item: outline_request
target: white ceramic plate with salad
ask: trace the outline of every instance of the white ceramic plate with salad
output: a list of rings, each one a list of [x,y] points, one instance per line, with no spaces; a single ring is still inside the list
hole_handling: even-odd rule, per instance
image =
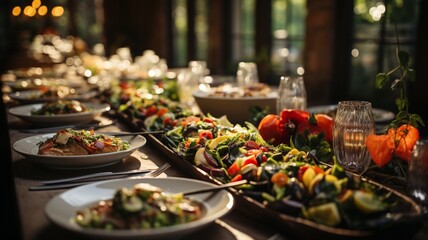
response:
[[[38,155],[39,147],[39,143],[46,141],[48,139],[53,137],[56,133],[49,133],[29,137],[16,141],[12,146],[14,150],[29,159],[37,163],[55,168],[70,169],[92,168],[104,166],[115,163],[129,156],[138,149],[146,144],[146,138],[140,135],[134,136],[124,136],[120,139],[129,143],[129,148],[126,150],[122,150],[114,152],[85,155],[62,156],[42,155]]]
[[[204,188],[211,186],[215,186],[214,184],[198,180],[183,178],[170,177],[168,178],[155,178],[125,179],[109,180],[90,184],[71,189],[56,196],[48,202],[45,208],[45,213],[48,219],[54,224],[87,237],[93,237],[101,239],[175,239],[182,238],[187,234],[194,232],[228,213],[232,208],[234,204],[234,198],[229,192],[222,190],[216,193],[207,193],[192,195],[188,197],[198,202],[203,206],[204,212],[199,219],[189,222],[175,225],[149,229],[117,230],[111,230],[88,228],[84,228],[77,224],[74,219],[78,211],[96,204],[100,201],[112,199],[115,192],[121,188],[132,188],[135,184],[142,183],[146,183],[162,189],[165,193],[176,193]]]
[[[11,98],[23,104],[30,104],[46,102],[51,101],[55,101],[60,99],[59,97],[53,96],[46,97],[42,95],[44,91],[36,90],[26,90],[28,91],[23,91],[15,92],[9,95]],[[65,97],[61,99],[72,100],[70,99],[79,100],[86,100],[90,99],[94,97],[98,94],[96,91],[89,91],[85,92],[77,92],[76,94],[72,94]]]
[[[74,123],[79,122],[89,122],[103,113],[110,110],[110,105],[105,103],[83,103],[88,109],[88,111],[77,113],[70,113],[50,115],[35,115],[31,113],[41,109],[43,105],[42,103],[39,104],[34,104],[18,106],[9,109],[9,113],[23,120],[34,124],[43,125],[61,125]]]

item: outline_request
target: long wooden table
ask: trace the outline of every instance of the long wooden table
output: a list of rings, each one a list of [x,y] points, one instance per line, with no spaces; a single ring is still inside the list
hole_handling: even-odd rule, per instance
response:
[[[44,214],[44,208],[48,201],[56,195],[66,191],[66,189],[41,191],[29,191],[29,187],[36,185],[42,180],[54,179],[59,178],[73,176],[100,171],[100,169],[64,170],[55,169],[39,165],[25,158],[12,150],[12,162],[13,175],[15,186],[23,239],[81,239],[82,236],[57,227],[48,221]],[[239,210],[239,208],[234,208],[229,214],[206,227],[186,237],[185,239],[267,239],[275,240],[286,239],[297,239],[291,236],[285,235],[262,220],[255,221]],[[134,169],[152,168],[161,165],[166,162],[165,156],[161,153],[149,142],[147,144],[134,153],[129,157],[119,162],[109,166],[103,167],[102,171],[120,171]],[[8,115],[8,126],[11,144],[18,140],[35,134],[23,133],[21,130],[28,128],[32,126],[11,115]],[[119,120],[116,124],[96,130],[108,132],[129,130]],[[164,176],[189,177],[174,166],[167,170]],[[426,222],[425,225],[416,235],[413,239],[416,240],[428,239],[428,226]]]

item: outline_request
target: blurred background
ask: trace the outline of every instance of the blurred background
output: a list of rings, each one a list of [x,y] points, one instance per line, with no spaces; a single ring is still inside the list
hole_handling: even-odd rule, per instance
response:
[[[374,88],[376,73],[389,71],[399,64],[396,57],[397,37],[400,49],[410,52],[412,66],[416,72],[416,81],[410,84],[408,89],[411,112],[420,114],[428,124],[428,112],[425,107],[428,101],[425,97],[428,87],[423,69],[428,69],[426,38],[422,32],[428,28],[427,10],[427,1],[417,0],[215,0],[123,0],[0,0],[0,70],[39,65],[44,66],[66,61],[67,54],[89,52],[110,56],[123,47],[129,47],[132,56],[139,56],[146,50],[152,50],[167,62],[169,68],[186,67],[190,60],[204,60],[213,75],[235,75],[238,62],[251,61],[257,63],[260,81],[276,87],[282,75],[304,75],[309,105],[335,104],[341,100],[355,99],[371,101],[374,107],[397,111],[394,101],[397,96],[388,86],[381,90]],[[65,40],[73,44],[60,44]]]

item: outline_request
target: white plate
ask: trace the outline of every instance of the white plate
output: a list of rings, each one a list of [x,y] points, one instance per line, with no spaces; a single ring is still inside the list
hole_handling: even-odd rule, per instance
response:
[[[163,189],[165,192],[174,193],[198,189],[214,185],[210,183],[192,179],[170,177],[168,178],[150,178],[109,180],[90,184],[69,190],[55,197],[49,201],[45,207],[45,213],[48,219],[55,224],[61,227],[86,236],[104,239],[174,239],[181,238],[185,235],[195,231],[221,217],[228,213],[232,208],[234,204],[234,200],[231,194],[224,190],[222,190],[215,194],[209,193],[200,194],[189,196],[193,199],[203,204],[205,208],[206,212],[201,218],[195,221],[187,223],[155,229],[131,230],[116,230],[88,229],[80,227],[73,219],[76,215],[76,211],[84,209],[97,203],[101,200],[111,199],[116,190],[123,187],[130,188],[138,183],[147,183]]]
[[[50,78],[39,78],[35,79],[22,79],[10,82],[5,82],[4,84],[10,87],[13,91],[17,91],[36,90],[42,88],[40,87],[60,86],[64,86],[72,88],[78,88],[82,86],[84,86],[85,82],[81,79],[77,80],[72,79]]]
[[[26,138],[16,141],[13,145],[13,149],[27,158],[37,163],[56,168],[63,168],[72,169],[85,168],[98,167],[112,164],[130,155],[139,148],[146,144],[146,138],[140,135],[134,136],[121,137],[122,140],[129,142],[130,148],[126,150],[114,152],[87,155],[65,156],[47,156],[38,154],[38,143],[45,141],[49,138],[53,137],[56,133],[50,133],[48,134],[38,135]]]
[[[29,90],[27,91],[23,91],[17,92],[10,94],[11,98],[18,101],[23,104],[38,103],[50,101],[55,101],[60,99],[57,97],[40,97],[42,93],[42,91],[36,90]],[[62,99],[69,100],[86,100],[95,97],[98,93],[95,91],[88,91],[90,92],[79,93],[62,98]]]
[[[88,122],[101,115],[102,113],[110,110],[110,104],[86,103],[82,103],[85,105],[91,110],[87,112],[77,113],[64,114],[52,115],[32,115],[31,112],[35,110],[39,110],[43,105],[42,103],[38,104],[25,105],[14,107],[9,109],[9,113],[25,121],[37,124],[41,124],[58,125],[74,123],[79,122]]]
[[[393,112],[386,110],[375,108],[372,109],[373,115],[375,122],[381,122],[390,121],[394,119],[395,118],[395,114]],[[337,105],[322,105],[318,106],[308,107],[308,112],[311,112],[316,114],[319,113],[325,113],[323,114],[329,113],[336,110],[337,109]]]

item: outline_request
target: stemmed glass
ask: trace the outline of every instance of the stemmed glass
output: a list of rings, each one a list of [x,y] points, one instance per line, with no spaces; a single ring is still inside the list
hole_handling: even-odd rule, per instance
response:
[[[333,135],[333,147],[338,163],[347,170],[355,173],[361,175],[367,170],[371,162],[371,158],[365,143],[368,135],[375,133],[375,127],[371,103],[366,101],[342,101],[338,103],[338,107],[334,122]]]

